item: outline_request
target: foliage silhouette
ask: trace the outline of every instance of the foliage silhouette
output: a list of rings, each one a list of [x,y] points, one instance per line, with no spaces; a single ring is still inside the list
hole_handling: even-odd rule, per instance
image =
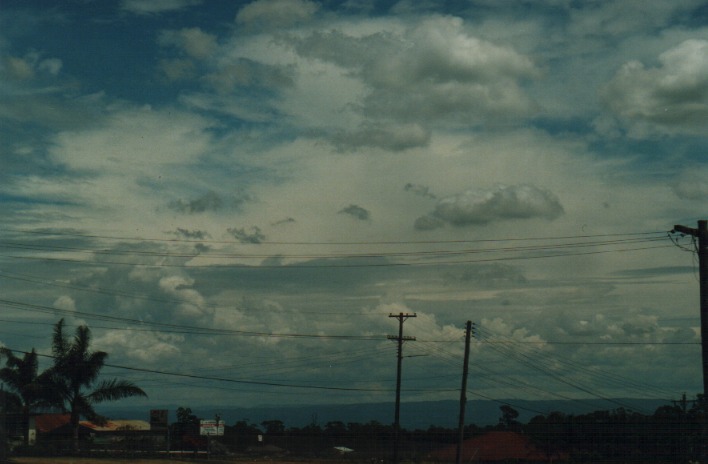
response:
[[[91,334],[90,329],[85,325],[78,326],[72,340],[64,334],[64,319],[62,318],[54,327],[52,342],[52,350],[54,358],[54,364],[48,371],[57,394],[61,397],[63,409],[69,412],[71,425],[74,451],[78,451],[79,423],[81,416],[100,423],[106,420],[98,415],[94,409],[94,405],[98,403],[136,396],[147,396],[143,390],[131,382],[115,379],[101,381],[94,387],[108,354],[103,351],[90,351]]]

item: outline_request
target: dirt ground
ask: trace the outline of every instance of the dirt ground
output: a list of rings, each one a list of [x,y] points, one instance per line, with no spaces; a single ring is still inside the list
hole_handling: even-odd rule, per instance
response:
[[[209,463],[215,464],[232,463],[237,461],[227,461],[218,458],[194,460],[184,459],[127,459],[105,458],[89,458],[67,457],[48,457],[44,458],[32,457],[14,457],[8,463],[15,464],[129,464],[169,464],[188,463],[192,464]],[[255,464],[248,461],[238,461],[241,464]],[[279,463],[275,461],[269,461],[269,464],[289,464],[287,463]]]

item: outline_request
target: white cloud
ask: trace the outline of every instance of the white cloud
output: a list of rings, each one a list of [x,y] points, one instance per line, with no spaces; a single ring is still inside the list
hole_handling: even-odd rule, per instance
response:
[[[196,115],[178,111],[164,110],[158,112],[147,108],[118,110],[109,115],[100,126],[81,131],[63,132],[57,135],[51,155],[56,162],[78,172],[87,171],[102,175],[149,174],[159,175],[169,166],[194,161],[206,153],[209,147],[209,137],[204,131],[213,123]]]
[[[686,41],[658,56],[658,66],[648,67],[637,61],[631,61],[625,64],[603,90],[604,100],[611,110],[628,123],[635,136],[650,137],[653,131],[664,133],[682,133],[693,134],[702,133],[708,114],[708,41],[695,39]]]
[[[672,187],[674,192],[679,198],[688,200],[705,201],[708,197],[708,170],[704,169],[693,169],[685,171],[678,176]]]
[[[549,191],[530,185],[506,186],[500,185],[492,189],[468,190],[462,193],[440,199],[431,215],[434,219],[422,221],[416,225],[423,230],[430,229],[435,219],[457,226],[481,225],[501,220],[542,218],[548,220],[553,220],[563,214],[563,208],[556,196]]]
[[[29,81],[38,77],[37,72],[46,73],[52,76],[57,76],[62,68],[63,64],[62,60],[55,58],[48,58],[42,59],[40,54],[36,52],[31,52],[22,57],[12,56],[4,56],[0,65],[0,75],[4,74],[12,79],[22,81]]]
[[[400,32],[379,32],[365,36],[352,36],[339,31],[313,34],[295,43],[301,55],[331,62],[350,70],[368,86],[369,94],[358,103],[363,114],[369,118],[416,122],[430,125],[439,122],[471,124],[490,119],[527,116],[534,106],[520,86],[521,80],[534,78],[539,74],[531,60],[508,47],[494,44],[469,35],[461,18],[435,17],[420,22]]]
[[[674,16],[678,13],[690,11],[700,5],[700,0],[684,0],[672,2],[666,2],[662,0],[618,0],[610,2],[580,2],[569,8],[571,23],[568,30],[575,37],[595,37],[601,40],[605,40],[638,32],[650,31],[655,28],[664,27],[671,23]]]

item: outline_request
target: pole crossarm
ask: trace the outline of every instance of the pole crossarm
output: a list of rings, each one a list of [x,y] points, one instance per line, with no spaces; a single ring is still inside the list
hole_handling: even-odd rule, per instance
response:
[[[703,396],[704,402],[708,397],[708,221],[704,220],[699,220],[696,228],[680,225],[675,225],[671,233],[680,233],[689,236],[696,237],[698,242],[697,251],[699,266],[699,275],[701,334],[703,382]]]
[[[397,340],[397,371],[396,394],[394,418],[394,440],[393,463],[398,464],[398,452],[400,436],[400,397],[401,387],[402,357],[402,346],[404,341],[410,341],[415,340],[415,337],[403,336],[403,324],[406,319],[417,316],[414,314],[402,313],[396,314],[391,313],[388,317],[398,319],[399,325],[398,336],[389,335],[388,339]]]
[[[699,235],[699,229],[689,227],[681,225],[674,225],[674,229],[670,232],[675,233],[679,233],[696,237],[700,236]]]

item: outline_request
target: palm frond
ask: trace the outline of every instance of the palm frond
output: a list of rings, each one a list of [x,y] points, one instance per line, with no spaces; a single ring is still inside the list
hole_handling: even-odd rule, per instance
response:
[[[101,382],[96,389],[86,396],[87,400],[92,403],[99,403],[105,401],[111,401],[136,396],[148,397],[145,392],[130,381],[113,379]]]
[[[63,332],[64,324],[64,320],[62,317],[57,323],[54,327],[52,341],[52,352],[55,358],[56,359],[60,359],[65,357],[68,350],[69,344]]]

